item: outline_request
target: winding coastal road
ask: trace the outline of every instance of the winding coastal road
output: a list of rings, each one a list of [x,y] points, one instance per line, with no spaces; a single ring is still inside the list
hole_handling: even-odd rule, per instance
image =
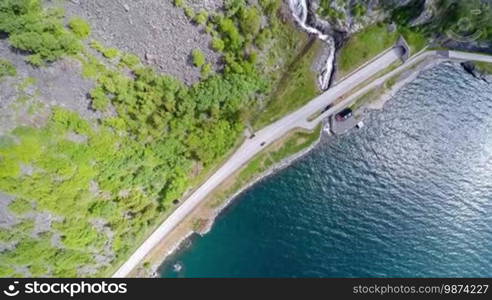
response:
[[[396,47],[387,51],[351,74],[322,94],[312,100],[302,107],[277,121],[256,132],[254,138],[247,139],[227,161],[205,182],[197,189],[153,232],[115,273],[112,277],[126,277],[145,257],[163,239],[217,187],[230,176],[266,147],[289,132],[297,128],[313,129],[325,118],[338,112],[367,91],[380,85],[396,74],[432,55],[439,59],[473,60],[477,61],[492,62],[492,57],[485,55],[452,51],[427,51],[417,54],[395,69],[371,82],[339,103],[312,120],[309,118],[332,103],[340,97],[351,91],[360,84],[370,79],[381,71],[385,70],[395,62],[401,59],[404,51],[402,47]]]

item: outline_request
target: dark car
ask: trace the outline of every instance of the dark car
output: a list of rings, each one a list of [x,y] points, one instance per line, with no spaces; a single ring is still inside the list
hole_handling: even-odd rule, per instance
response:
[[[336,113],[335,119],[338,121],[344,121],[348,119],[352,116],[352,110],[349,108],[345,108],[345,109],[341,111],[337,114]]]
[[[327,111],[333,107],[333,104],[331,104],[327,105],[323,110],[322,113],[326,112]]]

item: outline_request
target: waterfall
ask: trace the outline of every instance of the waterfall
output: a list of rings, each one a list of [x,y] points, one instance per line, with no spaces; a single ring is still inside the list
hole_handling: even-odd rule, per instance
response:
[[[325,67],[321,73],[318,77],[318,83],[321,89],[325,90],[329,88],[333,71],[334,66],[333,65],[335,57],[335,39],[331,36],[322,32],[322,31],[307,24],[308,17],[309,11],[307,5],[307,0],[289,0],[289,6],[292,12],[292,14],[295,20],[303,29],[309,33],[316,34],[318,38],[324,41],[328,46],[329,55],[326,62]]]

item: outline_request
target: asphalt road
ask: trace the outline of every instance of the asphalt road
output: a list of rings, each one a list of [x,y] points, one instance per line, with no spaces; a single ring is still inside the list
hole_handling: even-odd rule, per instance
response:
[[[492,56],[487,55],[483,54],[465,52],[455,51],[449,51],[449,58],[457,60],[473,61],[477,61],[486,62],[492,63]]]
[[[162,239],[166,237],[174,228],[204,200],[208,194],[227,178],[244,165],[254,156],[260,152],[266,147],[292,130],[296,128],[312,129],[320,123],[322,119],[339,111],[352,101],[369,90],[383,83],[397,73],[431,55],[439,57],[439,53],[432,51],[423,52],[413,57],[396,69],[374,81],[325,112],[314,120],[309,122],[308,118],[323,109],[341,96],[350,91],[359,84],[369,79],[380,71],[384,70],[400,58],[403,51],[398,47],[390,50],[350,75],[340,82],[296,111],[256,132],[254,138],[246,140],[228,160],[204,183],[189,196],[139,247],[117,271],[112,277],[126,277]],[[461,60],[474,60],[492,62],[492,57],[484,55],[449,51],[449,58]],[[440,58],[444,59],[445,55]]]

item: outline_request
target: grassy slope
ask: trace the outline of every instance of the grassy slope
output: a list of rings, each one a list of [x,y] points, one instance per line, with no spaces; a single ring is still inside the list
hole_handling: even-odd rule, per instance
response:
[[[352,103],[351,108],[354,110],[359,108],[365,104],[378,100],[381,96],[390,90],[400,79],[403,72],[412,71],[419,67],[423,63],[421,62],[404,69],[386,80],[385,83],[380,86],[374,88],[362,95],[358,98]],[[389,72],[398,66],[394,65],[388,68],[382,72],[380,76]]]
[[[280,118],[290,112],[300,107],[318,95],[320,91],[317,86],[316,77],[311,68],[314,60],[320,51],[322,42],[318,40],[305,40],[305,46],[301,50],[298,56],[294,58],[293,63],[285,70],[282,78],[269,97],[268,102],[266,106],[259,116],[254,122],[253,127],[260,128],[265,126]]]
[[[340,54],[338,60],[338,73],[340,78],[346,75],[372,58],[376,56],[386,49],[392,46],[396,41],[398,37],[398,33],[396,32],[390,33],[387,28],[387,25],[383,24],[375,24],[353,35],[343,47],[340,51]]]
[[[237,171],[223,182],[207,196],[204,202],[183,221],[168,238],[164,241],[143,261],[139,265],[130,276],[140,277],[151,276],[151,270],[149,266],[161,264],[165,256],[164,254],[172,250],[185,234],[189,233],[191,229],[196,232],[201,232],[208,227],[210,220],[216,216],[218,208],[224,205],[225,201],[231,197],[241,189],[251,182],[257,179],[272,166],[312,145],[319,139],[321,131],[321,125],[311,132],[301,130],[295,130],[282,137],[253,158],[249,163]]]
[[[404,28],[403,28],[399,30],[400,34],[404,37],[410,47],[411,56],[412,55],[418,52],[424,48],[427,44],[427,38],[421,33]]]
[[[128,112],[138,117],[157,109],[162,113],[159,118],[152,119],[159,125],[163,114],[168,118],[173,116],[159,106],[153,107],[160,99],[169,100],[166,110],[175,111],[172,100],[176,97],[186,97],[178,102],[193,100],[184,93],[177,95],[173,81],[150,72],[142,73],[141,77],[133,79],[125,77],[121,69],[131,68],[140,69],[138,58],[132,63],[119,51],[91,43],[93,48],[115,63],[121,59],[122,64],[106,66],[85,50],[77,56],[82,62],[84,76],[96,79],[98,83],[98,93],[91,93],[93,100],[100,99],[99,109],[104,110],[109,104],[108,94],[121,98],[122,102],[111,101],[117,107],[119,118],[105,119],[96,129],[72,112],[60,110],[46,128],[22,128],[12,134],[21,142],[9,139],[0,141],[0,189],[18,197],[11,209],[23,215],[22,205],[27,208],[34,206],[41,211],[49,211],[64,218],[64,222],[57,222],[47,234],[35,238],[26,233],[33,230],[34,223],[29,220],[20,224],[12,231],[0,230],[0,241],[18,242],[19,248],[1,253],[2,276],[23,276],[16,273],[14,266],[26,266],[33,276],[53,275],[58,276],[76,276],[78,267],[92,264],[94,254],[104,252],[106,238],[91,225],[93,218],[102,218],[115,233],[115,240],[110,241],[110,251],[117,255],[111,265],[98,270],[97,275],[109,276],[114,270],[172,209],[172,205],[166,205],[163,211],[156,208],[157,193],[167,181],[164,177],[175,171],[161,162],[160,155],[175,156],[175,153],[162,153],[170,147],[152,149],[163,135],[161,130],[156,131],[143,120],[133,120]],[[275,44],[267,53],[269,71],[273,65],[276,72],[266,71],[267,78],[275,87],[285,70],[292,71],[292,62],[303,56],[296,56],[303,48],[307,35],[299,31],[287,21],[279,21],[274,30]],[[225,151],[218,157],[209,159],[209,164],[195,177],[185,184],[195,186],[228,155]],[[44,172],[41,176],[20,176],[20,163],[36,166],[41,165]],[[88,142],[78,143],[67,141],[65,137],[73,132],[88,137]],[[49,242],[53,233],[60,233],[64,247],[55,249]],[[303,81],[315,88],[315,77],[309,74],[309,68],[301,69],[304,75],[312,79]],[[99,193],[88,193],[87,189],[92,179],[98,183]],[[209,91],[205,83],[195,89],[195,95]],[[132,107],[135,94],[141,98],[142,107]],[[149,143],[141,143],[131,138],[136,134],[146,138]],[[277,159],[292,152],[285,150],[275,154]],[[230,82],[215,81],[219,87],[229,87]],[[139,130],[130,134],[125,132],[135,125]],[[287,148],[303,149],[303,144],[294,144]],[[192,116],[185,120],[180,119],[180,123],[195,122]],[[220,96],[239,88],[235,86],[228,91],[219,91]],[[189,164],[176,158],[172,163]],[[43,26],[43,18],[39,17],[37,25]],[[247,66],[247,62],[239,61],[239,67]],[[164,88],[173,90],[161,96]],[[225,135],[231,139],[236,137],[226,131]],[[125,189],[129,195],[117,196]],[[249,89],[248,83],[239,85]],[[176,181],[180,191],[182,182]],[[220,138],[215,135],[214,144]],[[182,92],[191,92],[183,87]],[[70,31],[63,31],[67,35],[71,35]],[[311,66],[307,60],[303,65]],[[215,97],[202,97],[206,100]]]
[[[302,130],[295,131],[285,136],[254,157],[250,162],[235,174],[225,183],[215,190],[211,196],[213,198],[212,205],[215,207],[219,206],[237,191],[255,179],[274,165],[291,156],[312,145],[319,139],[321,131],[321,126],[318,126],[313,132],[309,132]]]
[[[410,46],[412,55],[425,47],[427,40],[424,35],[415,31],[406,28],[402,28],[394,32],[389,32],[386,24],[379,23],[371,26],[353,35],[343,47],[340,51],[340,54],[338,60],[338,79],[348,74],[393,45],[395,44],[399,36],[402,35]]]
[[[12,65],[12,63],[6,60],[0,58],[0,81],[3,77],[10,76],[15,76],[17,73],[15,66]]]
[[[279,13],[271,28],[274,37],[273,45],[265,51],[265,73],[267,80],[271,83],[273,88],[267,99],[267,109],[259,111],[256,115],[249,118],[256,128],[258,119],[264,119],[265,115],[274,116],[277,120],[288,112],[299,107],[316,96],[319,92],[314,74],[311,70],[311,66],[321,47],[321,41],[310,42],[307,34],[301,31],[290,21],[279,21],[281,14]],[[225,195],[231,195],[249,182],[257,175],[281,160],[298,152],[312,144],[319,137],[320,129],[318,127],[315,133],[297,132],[287,138],[287,142],[283,137],[276,145],[281,144],[282,148],[274,152],[270,151],[264,152],[275,156],[275,160],[270,160],[270,165],[262,165],[261,168],[256,168],[256,160],[250,161],[246,168],[254,172],[250,175],[244,174],[240,176],[235,187],[217,199],[225,200]],[[233,153],[235,148],[241,144],[242,140],[236,142],[235,147],[213,164],[205,167],[190,183],[194,187],[198,187]],[[173,211],[168,211],[160,215],[156,224],[164,221]],[[276,92],[282,90],[279,85],[288,86],[287,91],[281,92],[282,97],[277,97]],[[302,97],[297,97],[298,92],[294,86],[302,90]],[[113,273],[117,268],[113,265],[107,274]],[[276,106],[283,106],[280,110],[269,109]],[[306,139],[305,143],[298,142]],[[149,230],[146,235],[153,230]],[[295,82],[299,78],[299,82]]]
[[[492,74],[492,63],[480,62],[474,62],[475,65],[479,71],[489,74]]]

